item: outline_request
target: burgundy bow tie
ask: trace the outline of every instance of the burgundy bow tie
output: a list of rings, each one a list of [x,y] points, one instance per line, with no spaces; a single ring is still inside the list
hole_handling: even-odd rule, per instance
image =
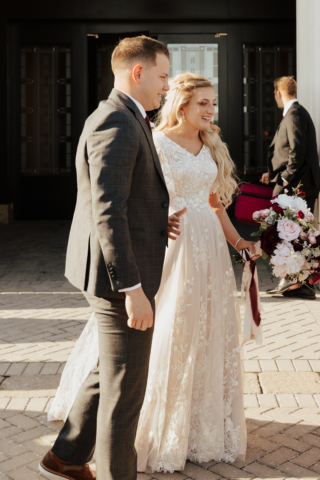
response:
[[[152,131],[149,117],[147,116],[149,115],[146,115],[145,120],[150,130],[151,133]]]

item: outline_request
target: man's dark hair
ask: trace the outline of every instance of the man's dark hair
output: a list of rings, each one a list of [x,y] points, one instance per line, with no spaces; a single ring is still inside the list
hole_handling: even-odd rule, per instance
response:
[[[127,68],[130,63],[134,60],[150,63],[154,65],[156,64],[156,57],[157,53],[164,54],[169,58],[169,52],[167,46],[155,39],[143,35],[131,38],[126,38],[120,41],[114,50],[112,55],[111,62],[113,72]]]

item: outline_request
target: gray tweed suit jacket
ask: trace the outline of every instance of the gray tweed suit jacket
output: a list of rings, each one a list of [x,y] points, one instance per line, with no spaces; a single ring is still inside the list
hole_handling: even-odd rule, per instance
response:
[[[149,299],[154,297],[160,284],[167,240],[167,233],[169,198],[163,175],[150,130],[139,110],[132,100],[120,91],[113,89],[107,101],[100,102],[99,106],[86,121],[78,146],[76,158],[77,181],[78,187],[77,201],[69,238],[66,262],[66,276],[71,283],[81,290],[98,297],[109,298],[124,298],[125,294],[117,291],[140,283]]]

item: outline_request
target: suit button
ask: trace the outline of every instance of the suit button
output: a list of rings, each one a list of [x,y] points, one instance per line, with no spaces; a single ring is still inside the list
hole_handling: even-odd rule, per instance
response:
[[[165,202],[162,204],[163,208],[168,208],[168,206],[169,206],[167,202]]]
[[[167,231],[166,230],[162,230],[161,233],[161,234],[163,237],[167,236]]]

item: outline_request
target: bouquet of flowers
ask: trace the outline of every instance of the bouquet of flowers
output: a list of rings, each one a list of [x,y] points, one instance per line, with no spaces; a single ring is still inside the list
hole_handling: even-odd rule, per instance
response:
[[[320,282],[320,234],[314,225],[314,217],[307,205],[304,199],[306,194],[301,189],[300,183],[297,188],[292,189],[292,195],[288,195],[288,190],[283,194],[278,195],[272,198],[270,208],[253,213],[253,219],[260,223],[260,227],[258,231],[251,234],[251,235],[259,238],[262,257],[266,259],[270,258],[270,261],[273,266],[273,273],[276,277],[285,278],[291,281],[292,283],[303,282],[307,279],[311,285]]]

